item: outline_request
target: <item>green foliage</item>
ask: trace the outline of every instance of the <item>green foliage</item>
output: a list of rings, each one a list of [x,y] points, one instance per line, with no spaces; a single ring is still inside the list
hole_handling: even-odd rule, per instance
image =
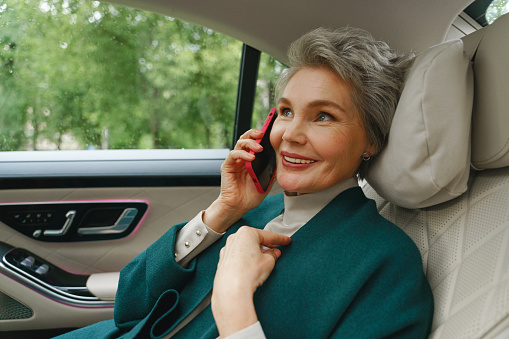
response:
[[[209,29],[160,15],[104,3],[78,0],[0,0],[0,150],[7,151],[49,149],[118,149],[151,148],[217,148],[230,147],[232,136],[241,48],[241,43]]]
[[[486,18],[489,24],[492,24],[496,19],[505,14],[509,12],[509,0],[493,0],[489,6],[486,12]]]
[[[252,120],[252,127],[260,130],[271,108],[276,107],[275,96],[275,82],[280,74],[286,66],[267,54],[262,54],[259,67],[257,86],[257,93],[256,93],[254,110]]]

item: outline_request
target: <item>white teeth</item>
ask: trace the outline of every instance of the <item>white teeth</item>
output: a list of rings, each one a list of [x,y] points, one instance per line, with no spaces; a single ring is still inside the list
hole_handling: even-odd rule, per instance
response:
[[[302,159],[292,158],[285,156],[284,155],[284,159],[288,162],[298,164],[307,164],[312,163],[317,161],[311,160],[306,160]]]

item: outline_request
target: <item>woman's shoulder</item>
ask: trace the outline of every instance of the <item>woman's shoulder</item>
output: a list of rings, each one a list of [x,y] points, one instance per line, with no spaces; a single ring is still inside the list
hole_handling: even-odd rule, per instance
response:
[[[367,198],[360,187],[345,191],[347,199],[354,202],[356,206],[355,212],[351,215],[355,225],[354,227],[355,236],[358,240],[364,243],[366,247],[371,248],[371,252],[384,256],[401,257],[406,260],[421,260],[419,249],[413,240],[398,226],[381,216],[377,208],[375,201]]]

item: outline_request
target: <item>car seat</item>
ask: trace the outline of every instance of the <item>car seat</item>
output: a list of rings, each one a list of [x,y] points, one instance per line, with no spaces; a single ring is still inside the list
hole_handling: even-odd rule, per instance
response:
[[[449,97],[447,88],[458,86],[466,88],[465,93],[473,93],[472,105],[465,104],[463,110],[473,106],[472,112],[464,112],[463,120],[458,116],[449,118],[449,108],[437,115],[445,132],[436,136],[442,144],[453,144],[466,135],[466,148],[456,146],[447,150],[452,162],[446,154],[436,161],[432,159],[440,150],[433,150],[429,142],[436,135],[431,133],[425,141],[429,159],[421,160],[419,166],[425,166],[431,179],[427,183],[432,193],[416,199],[425,189],[420,187],[421,183],[396,177],[383,167],[391,146],[390,139],[400,132],[391,129],[388,146],[374,163],[362,187],[367,196],[375,200],[382,216],[399,226],[414,240],[421,252],[424,270],[433,291],[435,307],[431,338],[509,338],[509,103],[509,15],[505,15],[492,24],[462,39],[463,54],[471,63],[468,68],[473,74],[473,88],[469,89],[468,80],[440,85],[446,88],[436,105],[445,104]],[[438,176],[449,173],[454,165],[460,169],[445,181],[439,182]],[[466,134],[453,132],[453,138],[446,132],[459,127],[468,129]],[[405,175],[404,171],[416,173],[415,163],[395,175]],[[399,192],[393,187],[404,181]],[[401,166],[393,158],[391,166]],[[417,136],[406,136],[414,142]],[[409,153],[402,153],[400,157],[405,159]],[[455,158],[460,152],[463,160]],[[402,94],[402,100],[407,88],[406,84]],[[430,170],[435,165],[438,169]]]

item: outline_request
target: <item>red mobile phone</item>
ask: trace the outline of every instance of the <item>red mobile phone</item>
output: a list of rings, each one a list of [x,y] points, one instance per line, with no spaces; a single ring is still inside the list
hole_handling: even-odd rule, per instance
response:
[[[253,151],[249,152],[255,155],[255,159],[250,162],[246,162],[246,167],[259,193],[265,193],[274,179],[276,171],[276,154],[270,142],[270,134],[274,121],[277,116],[275,107],[270,112],[262,128],[263,136],[261,139],[256,139],[257,142],[262,145],[263,149],[261,152],[256,153]]]

